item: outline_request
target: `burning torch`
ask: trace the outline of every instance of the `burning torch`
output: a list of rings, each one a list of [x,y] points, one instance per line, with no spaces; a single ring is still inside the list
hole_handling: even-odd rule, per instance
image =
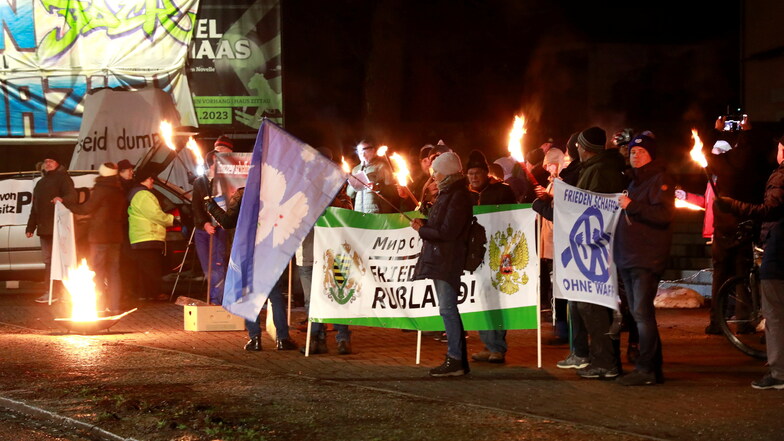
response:
[[[525,163],[525,159],[522,146],[524,136],[527,131],[525,127],[525,115],[516,116],[509,137],[508,150],[511,156],[520,166],[525,173],[529,181],[533,185],[539,185],[537,180],[528,169]]]
[[[371,183],[366,183],[361,180],[355,176],[351,172],[351,168],[346,161],[344,157],[341,157],[341,167],[343,172],[347,174],[349,180],[353,179],[354,182],[359,183],[359,185],[366,188],[374,193],[381,199],[389,204],[392,208],[403,216],[410,221],[412,221],[412,219],[382,195],[381,195],[379,191],[373,190]]]
[[[694,141],[693,147],[690,151],[691,158],[702,168],[715,195],[718,197],[718,193],[713,179],[710,172],[708,170],[708,165],[707,160],[703,152],[702,153],[703,144],[696,129],[692,129],[692,138]]]

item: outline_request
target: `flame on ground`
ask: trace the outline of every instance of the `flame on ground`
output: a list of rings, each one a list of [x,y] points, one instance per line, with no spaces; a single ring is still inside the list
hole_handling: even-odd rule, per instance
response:
[[[693,147],[690,151],[690,155],[692,159],[700,165],[700,167],[705,168],[707,167],[707,160],[705,156],[702,151],[703,144],[700,138],[696,129],[692,129],[692,138],[694,141]]]
[[[518,162],[524,162],[524,157],[522,145],[522,141],[523,137],[526,132],[525,125],[525,115],[515,116],[514,124],[509,136],[508,150],[514,160]]]
[[[400,186],[407,186],[408,182],[411,180],[407,162],[401,155],[397,153],[393,153],[390,157],[397,171],[393,173],[397,181]]]
[[[70,294],[72,305],[72,321],[80,322],[93,321],[98,320],[97,305],[97,299],[98,295],[95,288],[95,284],[93,280],[95,273],[91,270],[87,264],[86,259],[83,259],[78,267],[68,269],[67,276],[62,282],[68,290]]]

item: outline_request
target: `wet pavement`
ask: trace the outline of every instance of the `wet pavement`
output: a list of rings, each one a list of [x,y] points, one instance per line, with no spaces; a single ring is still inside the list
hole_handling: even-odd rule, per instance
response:
[[[567,355],[567,346],[542,347],[542,368],[537,368],[536,331],[509,331],[507,362],[502,365],[472,363],[471,374],[463,378],[435,379],[427,377],[427,369],[442,362],[446,345],[431,338],[422,338],[421,365],[416,365],[417,333],[383,328],[352,327],[352,355],[337,356],[333,333],[328,334],[330,354],[305,357],[297,351],[275,351],[272,339],[264,332],[262,353],[244,352],[245,331],[209,332],[183,331],[183,308],[167,302],[145,303],[106,332],[86,337],[67,334],[52,321],[59,307],[33,303],[40,290],[0,290],[0,344],[4,359],[2,368],[56,371],[63,366],[75,366],[87,376],[91,369],[114,363],[105,353],[119,349],[126,351],[143,350],[146,355],[133,361],[141,368],[167,367],[167,375],[178,369],[170,357],[186,358],[199,369],[246,368],[260,376],[274,376],[294,382],[319,382],[356,387],[369,393],[466,405],[475,409],[568,426],[572,432],[590,434],[582,439],[729,439],[764,440],[779,439],[784,395],[781,391],[756,391],[748,385],[765,372],[764,363],[741,354],[722,337],[703,335],[708,310],[658,310],[658,320],[663,342],[666,383],[657,386],[628,388],[611,381],[582,380],[571,370],[556,369],[555,362]],[[0,395],[35,403],[35,395],[11,388],[5,381]],[[482,349],[476,332],[469,332],[469,352]],[[35,363],[14,362],[31,356],[26,348],[36,348]],[[304,345],[305,333],[293,329],[292,338]],[[305,312],[295,309],[291,323],[298,323]],[[550,338],[551,326],[544,324],[543,339]],[[457,434],[451,439],[482,439]],[[626,362],[623,369],[629,371],[633,368]],[[99,384],[103,379],[97,376],[92,380]]]

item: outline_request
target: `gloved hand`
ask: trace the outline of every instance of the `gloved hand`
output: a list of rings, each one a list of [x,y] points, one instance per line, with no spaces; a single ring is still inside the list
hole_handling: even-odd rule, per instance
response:
[[[715,200],[715,207],[722,211],[727,212],[731,211],[733,200],[732,198],[722,196],[718,196]]]
[[[685,191],[680,189],[676,189],[674,192],[675,198],[681,200],[685,200],[686,198],[686,193]]]

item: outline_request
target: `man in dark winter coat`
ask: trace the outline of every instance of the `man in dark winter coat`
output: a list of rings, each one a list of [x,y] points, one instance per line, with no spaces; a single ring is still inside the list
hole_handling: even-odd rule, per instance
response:
[[[625,216],[617,226],[615,240],[615,261],[623,281],[630,311],[638,329],[640,354],[636,361],[634,371],[620,378],[618,383],[629,386],[652,385],[663,380],[662,371],[662,351],[653,302],[657,292],[659,282],[668,258],[672,236],[671,224],[674,213],[674,187],[670,177],[666,174],[664,161],[656,160],[656,144],[654,138],[639,134],[628,144],[632,179],[627,190],[629,194],[619,197],[619,205],[625,212]]]
[[[89,222],[90,227],[88,240],[90,244],[90,267],[95,273],[95,283],[102,303],[100,309],[106,309],[113,314],[121,311],[122,284],[120,274],[120,252],[122,244],[127,236],[126,224],[127,214],[126,195],[119,180],[117,166],[112,163],[103,163],[99,169],[99,175],[96,179],[93,189],[88,200],[82,204],[65,204],[74,214],[91,215]]]
[[[784,389],[784,136],[778,142],[777,159],[779,166],[770,176],[767,183],[762,204],[752,204],[721,196],[716,203],[717,207],[745,218],[752,218],[763,221],[761,238],[764,244],[764,254],[760,268],[761,306],[762,314],[765,319],[765,328],[767,359],[770,371],[759,380],[752,382],[752,387],[756,389]]]
[[[45,265],[45,280],[50,280],[51,260],[53,240],[54,202],[59,201],[76,202],[77,196],[73,181],[59,161],[59,156],[53,152],[47,152],[43,166],[43,176],[36,184],[34,188],[32,205],[26,229],[26,237],[31,238],[36,231],[40,239],[43,258]],[[36,299],[36,302],[43,303],[49,302],[49,292]],[[52,302],[58,299],[52,296]]]
[[[411,225],[423,240],[423,248],[415,269],[414,279],[432,279],[438,300],[439,312],[444,322],[446,332],[448,349],[445,361],[442,365],[430,370],[430,375],[435,377],[464,375],[469,371],[466,350],[465,334],[457,303],[461,277],[466,259],[468,227],[472,218],[472,201],[467,181],[463,176],[459,156],[453,152],[446,152],[437,157],[432,164],[433,178],[438,185],[439,192],[426,220],[417,218],[412,221]]]
[[[485,157],[481,151],[474,150],[470,153],[466,168],[466,174],[471,192],[475,205],[482,205],[515,204],[516,200],[514,193],[508,185],[489,176],[489,167]],[[484,350],[471,355],[474,361],[485,361],[493,363],[504,363],[507,350],[506,330],[480,330],[479,335],[482,342],[485,346]]]
[[[716,196],[725,196],[740,201],[752,204],[761,204],[765,186],[765,178],[771,171],[767,163],[766,141],[759,139],[759,134],[753,130],[746,116],[740,123],[739,131],[724,132],[724,117],[719,117],[715,124],[716,131],[710,134],[725,139],[734,147],[724,154],[713,154],[711,150],[714,143],[710,138],[703,143],[703,152],[707,160],[709,169],[716,177]],[[720,210],[714,205],[714,231],[711,252],[713,273],[712,280],[712,299],[716,297],[721,286],[732,277],[748,274],[753,258],[752,238],[739,238],[737,226],[741,219],[736,214]],[[718,302],[713,302],[710,314],[710,323],[705,329],[706,334],[722,334],[719,325],[721,312],[716,309]]]
[[[557,363],[558,368],[576,368],[579,375],[584,378],[613,378],[619,376],[617,344],[613,342],[608,332],[613,321],[613,310],[599,305],[583,302],[569,301],[572,323],[572,351],[566,359]],[[626,180],[622,172],[625,166],[625,160],[616,149],[605,149],[606,139],[606,132],[598,127],[592,127],[581,132],[577,139],[578,152],[581,164],[579,177],[576,184],[577,188],[600,193],[617,193],[626,189]]]

